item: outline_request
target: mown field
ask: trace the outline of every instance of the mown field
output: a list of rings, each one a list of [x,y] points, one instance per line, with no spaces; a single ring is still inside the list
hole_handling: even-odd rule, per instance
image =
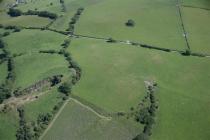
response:
[[[58,140],[56,139],[64,140],[69,139],[80,140],[85,139],[90,140],[97,139],[101,140],[114,139],[119,139],[124,140],[131,139],[136,135],[137,135],[141,128],[134,122],[127,120],[108,120],[101,118],[83,106],[74,101],[70,100],[51,128],[48,132],[43,138],[43,139],[48,140]]]
[[[145,81],[155,81],[159,85],[155,94],[159,106],[152,129],[152,134],[148,139],[153,140],[209,140],[210,136],[210,109],[210,90],[209,86],[210,80],[210,43],[209,39],[210,33],[210,0],[99,0],[64,0],[64,5],[58,0],[28,0],[24,3],[18,4],[15,8],[25,12],[29,10],[46,11],[54,13],[59,17],[55,20],[45,17],[41,17],[34,15],[23,15],[16,17],[11,17],[6,13],[8,9],[15,1],[9,0],[0,1],[0,24],[6,26],[36,27],[36,29],[21,29],[17,32],[13,29],[0,29],[1,39],[5,43],[5,47],[0,49],[0,54],[7,52],[7,56],[0,65],[0,84],[12,84],[11,88],[22,90],[45,78],[62,74],[64,81],[72,79],[74,74],[79,74],[74,66],[78,64],[82,71],[81,78],[74,86],[70,85],[72,94],[82,100],[65,100],[69,97],[60,93],[58,86],[30,94],[21,100],[24,111],[24,118],[28,125],[40,129],[40,134],[44,132],[42,140],[64,140],[68,139],[79,140],[131,140],[143,131],[143,125],[135,121],[134,117],[128,117],[133,107],[137,107],[146,96],[146,90]],[[0,140],[17,140],[16,134],[21,125],[17,110],[20,106],[14,102],[11,109],[9,107],[0,112]],[[75,25],[73,36],[64,35],[69,27],[69,23],[79,7],[85,8]],[[156,49],[149,49],[129,44],[129,41],[137,42],[158,47],[171,49],[176,51],[168,51],[164,52]],[[46,121],[44,125],[39,124],[40,115],[45,115],[49,112],[53,117],[64,102],[68,102],[55,119],[41,118]],[[97,39],[97,37],[110,38],[126,41],[109,43],[104,39]],[[135,27],[129,27],[124,24],[130,19],[135,21]],[[54,50],[55,53],[39,53],[40,50]],[[205,54],[207,57],[192,56],[191,53]],[[108,117],[96,109],[100,109],[112,116]],[[11,72],[10,61],[14,62],[14,70]],[[66,40],[70,39],[69,46],[62,45]],[[38,95],[34,100],[26,99],[33,95]],[[185,56],[181,55],[181,50],[183,54],[187,49],[189,54]],[[13,81],[9,78],[11,73],[15,75]],[[45,133],[44,129],[52,121],[49,127]],[[120,117],[118,113],[126,113]],[[190,43],[188,49],[186,40]],[[5,32],[11,33],[5,36]],[[87,36],[82,37],[77,35]]]

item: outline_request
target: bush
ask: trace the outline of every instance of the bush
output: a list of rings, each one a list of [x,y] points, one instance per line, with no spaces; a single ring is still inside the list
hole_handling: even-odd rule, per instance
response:
[[[132,140],[148,140],[149,139],[148,135],[147,135],[143,133],[142,133],[138,135]]]
[[[5,43],[0,39],[0,48],[4,48],[5,47]]]
[[[131,27],[135,26],[135,22],[131,19],[129,19],[125,24],[127,25],[125,26]]]
[[[191,52],[188,48],[186,51],[181,54],[185,56],[190,56],[191,54]]]
[[[11,34],[9,33],[11,32],[4,32],[3,35],[5,37]]]
[[[14,32],[20,32],[21,30],[21,28],[19,27],[15,27]]]
[[[10,96],[11,98],[11,90],[10,89],[5,86],[7,85],[0,85],[0,94],[1,92],[0,97],[0,102],[1,104],[4,100],[9,98]]]
[[[8,12],[7,12],[10,16],[14,17],[21,16],[22,15],[22,11],[21,11],[17,9],[10,8]]]
[[[112,38],[108,38],[107,42],[111,43],[115,43],[117,41]]]
[[[51,54],[58,53],[54,50],[40,50],[39,53],[49,53]]]
[[[70,42],[70,40],[65,40],[63,44],[60,46],[64,46],[62,47],[67,48],[69,46]]]
[[[60,92],[65,94],[67,97],[71,92],[72,88],[72,84],[69,82],[64,82],[59,88],[59,90]]]

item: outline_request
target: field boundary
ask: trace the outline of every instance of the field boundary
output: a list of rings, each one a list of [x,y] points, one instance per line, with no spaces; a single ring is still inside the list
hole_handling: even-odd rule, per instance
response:
[[[105,116],[102,114],[98,112],[91,107],[87,105],[84,104],[78,100],[74,98],[70,97],[69,99],[75,102],[85,108],[89,110],[99,117],[99,118],[109,121],[113,118],[111,117],[109,117]]]
[[[192,49],[191,48],[189,44],[189,43],[186,30],[184,24],[183,17],[181,9],[181,5],[179,0],[177,0],[177,7],[178,11],[181,24],[182,29],[183,31],[183,35],[185,39],[186,45],[188,50]]]
[[[91,103],[84,99],[78,96],[72,94],[70,97],[71,99],[75,101],[80,102],[81,105],[82,103],[82,105],[87,107],[93,111],[91,112],[95,112],[94,113],[99,115],[97,116],[101,116],[101,118],[106,118],[108,121],[111,117],[111,113],[109,113],[103,109],[99,107],[92,103]]]
[[[186,5],[182,4],[181,6],[183,7],[194,8],[204,10],[210,11],[210,9],[209,8],[199,7],[190,5]]]

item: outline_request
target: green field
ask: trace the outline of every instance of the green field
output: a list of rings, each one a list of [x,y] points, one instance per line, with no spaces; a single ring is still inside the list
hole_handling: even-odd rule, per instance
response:
[[[197,52],[205,53],[210,54],[210,45],[209,47],[210,42],[209,38],[210,34],[210,28],[207,26],[205,26],[210,24],[210,11],[200,9],[184,7],[183,10],[184,17],[184,21],[187,31],[189,38],[191,49],[192,51]]]
[[[123,120],[108,120],[102,119],[97,116],[92,112],[86,108],[77,103],[73,101],[70,101],[59,116],[52,127],[48,132],[43,139],[44,140],[58,140],[56,139],[63,140],[69,139],[80,140],[84,139],[88,140],[99,139],[97,140],[118,139],[125,140],[130,139],[139,133],[137,132],[140,131],[140,127],[138,125],[131,121],[122,119]]]
[[[128,111],[131,106],[135,106],[141,100],[145,93],[144,81],[153,77],[143,77],[139,72],[141,65],[138,65],[137,61],[138,57],[137,52],[130,50],[131,49],[137,49],[121,45],[114,45],[99,41],[82,39],[76,39],[78,40],[73,40],[69,51],[71,52],[73,57],[80,64],[83,71],[83,76],[81,80],[75,88],[74,93],[87,100],[106,110],[111,112],[124,111]]]
[[[128,1],[124,0],[108,0],[101,3],[96,4],[87,8],[81,18],[80,21],[76,27],[76,33],[80,34],[103,37],[112,37],[115,39],[128,40],[140,42],[148,44],[165,48],[177,49],[181,50],[185,49],[185,44],[183,36],[182,37],[181,23],[180,23],[176,5],[176,1],[160,0],[161,1],[152,0],[154,1],[142,0],[132,0]],[[135,22],[135,27],[131,28],[125,26],[125,22],[129,19],[133,19]],[[120,1],[120,7],[118,6]]]
[[[4,39],[7,44],[7,47],[10,52],[14,54],[25,53],[30,53],[37,52],[40,50],[48,50],[52,49],[57,50],[61,49],[61,47],[60,45],[62,44],[65,37],[65,36],[49,31],[33,30],[35,31],[27,30],[22,30],[21,32],[15,33],[9,36]]]
[[[27,27],[42,27],[47,25],[51,20],[47,18],[44,18],[36,16],[24,16],[14,17],[12,18],[8,16],[0,16],[0,24],[7,25],[13,25]]]
[[[4,61],[4,63],[0,64],[0,84],[4,83],[6,79],[7,75],[7,65]]]
[[[27,120],[32,121],[36,121],[37,118],[39,114],[51,112],[53,109],[53,108],[57,102],[59,102],[60,99],[58,98],[59,96],[59,92],[58,94],[57,89],[53,89],[52,91],[48,91],[43,95],[38,98],[40,99],[33,102],[29,103],[25,105],[26,119]]]
[[[74,93],[91,102],[110,111],[115,110],[120,110],[128,108],[128,106],[133,104],[139,100],[135,101],[138,96],[131,100],[133,95],[144,93],[143,86],[143,80],[153,79],[159,83],[160,87],[158,94],[160,107],[157,124],[154,130],[154,134],[153,139],[168,139],[172,140],[179,139],[187,139],[196,140],[200,138],[203,140],[207,140],[209,136],[209,127],[208,123],[210,120],[207,116],[210,112],[208,110],[210,95],[210,89],[205,87],[208,86],[210,74],[209,60],[205,58],[184,57],[176,54],[160,53],[154,51],[131,47],[129,46],[110,45],[99,41],[86,40],[82,41],[78,39],[72,43],[71,51],[73,55],[78,61],[80,63],[83,70],[83,77],[80,82],[75,88]],[[123,76],[118,77],[118,74]],[[110,78],[114,78],[111,81]]]
[[[210,6],[210,1],[208,0],[181,0],[182,4],[192,6],[204,8],[208,8],[209,10]]]
[[[3,139],[10,140],[14,140],[16,139],[15,134],[16,136],[16,131],[18,127],[18,119],[17,112],[13,110],[7,113],[8,114],[2,113],[0,113],[0,139],[5,140]]]
[[[60,13],[61,11],[61,7],[59,1],[60,0],[49,0],[51,1],[47,0],[25,0],[28,2],[24,3],[20,3],[18,6],[18,9],[21,9],[23,11],[33,10],[37,9],[39,11],[43,11],[45,10],[56,13]],[[50,4],[51,2],[52,4],[52,5]]]
[[[15,67],[16,73],[16,80],[15,87],[18,87],[23,88],[32,85],[32,84],[50,76],[62,74],[65,76],[69,76],[70,74],[70,72],[68,68],[67,69],[67,64],[61,56],[55,55],[32,53],[33,54],[24,55],[16,58],[15,60],[15,64],[16,68]]]
[[[45,78],[60,74],[64,76],[60,82],[73,82],[64,88],[63,84],[38,92],[27,95],[15,97],[13,92],[9,94],[13,97],[3,102],[9,104],[12,109],[5,113],[1,111],[2,107],[0,103],[0,140],[15,140],[18,128],[25,127],[19,122],[20,118],[16,110],[20,105],[24,106],[26,125],[36,132],[35,128],[40,129],[39,136],[43,130],[42,140],[132,140],[137,135],[143,132],[144,125],[137,123],[132,115],[132,110],[136,111],[149,102],[143,103],[147,94],[150,99],[145,82],[152,81],[157,82],[157,89],[154,93],[158,107],[155,117],[155,122],[152,126],[152,133],[148,140],[210,140],[210,90],[209,86],[210,80],[210,27],[210,0],[64,0],[65,11],[62,11],[62,0],[27,0],[14,7],[24,12],[29,10],[46,11],[57,14],[58,18],[53,21],[48,18],[33,16],[24,16],[11,17],[6,13],[15,0],[0,0],[0,24],[5,26],[42,27],[47,28],[23,29],[19,32],[9,29],[0,28],[0,35],[9,30],[9,35],[5,37],[0,37],[5,43],[6,56],[0,56],[6,61],[0,64],[0,85],[4,83],[7,76],[9,87],[13,87],[12,91],[28,87]],[[175,51],[165,51],[154,48],[148,49],[146,45],[131,45],[130,41],[173,50]],[[69,22],[73,21],[72,17],[76,18],[75,24],[70,25],[75,29],[73,35],[64,32],[69,26]],[[48,120],[47,116],[40,121],[39,115],[49,113],[55,115],[53,120]],[[60,54],[39,53],[40,50],[54,50]],[[124,25],[130,18],[135,23],[132,28]],[[65,105],[59,110],[53,112],[53,108],[61,102]],[[108,43],[105,38],[111,38],[125,41]],[[80,7],[84,8],[81,14],[77,12]],[[37,96],[35,101],[26,97]],[[4,95],[2,85],[0,96]],[[66,90],[73,96],[67,96]],[[44,128],[51,122],[45,132]],[[196,52],[202,56],[194,56]],[[5,53],[0,48],[0,54]],[[189,49],[186,42],[189,41]],[[14,65],[10,63],[14,59]],[[26,131],[20,133],[25,135]]]

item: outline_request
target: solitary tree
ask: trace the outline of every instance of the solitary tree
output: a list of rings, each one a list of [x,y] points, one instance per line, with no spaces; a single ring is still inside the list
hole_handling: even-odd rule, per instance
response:
[[[135,24],[134,20],[130,19],[125,23],[127,25],[125,26],[131,27],[135,26]]]

